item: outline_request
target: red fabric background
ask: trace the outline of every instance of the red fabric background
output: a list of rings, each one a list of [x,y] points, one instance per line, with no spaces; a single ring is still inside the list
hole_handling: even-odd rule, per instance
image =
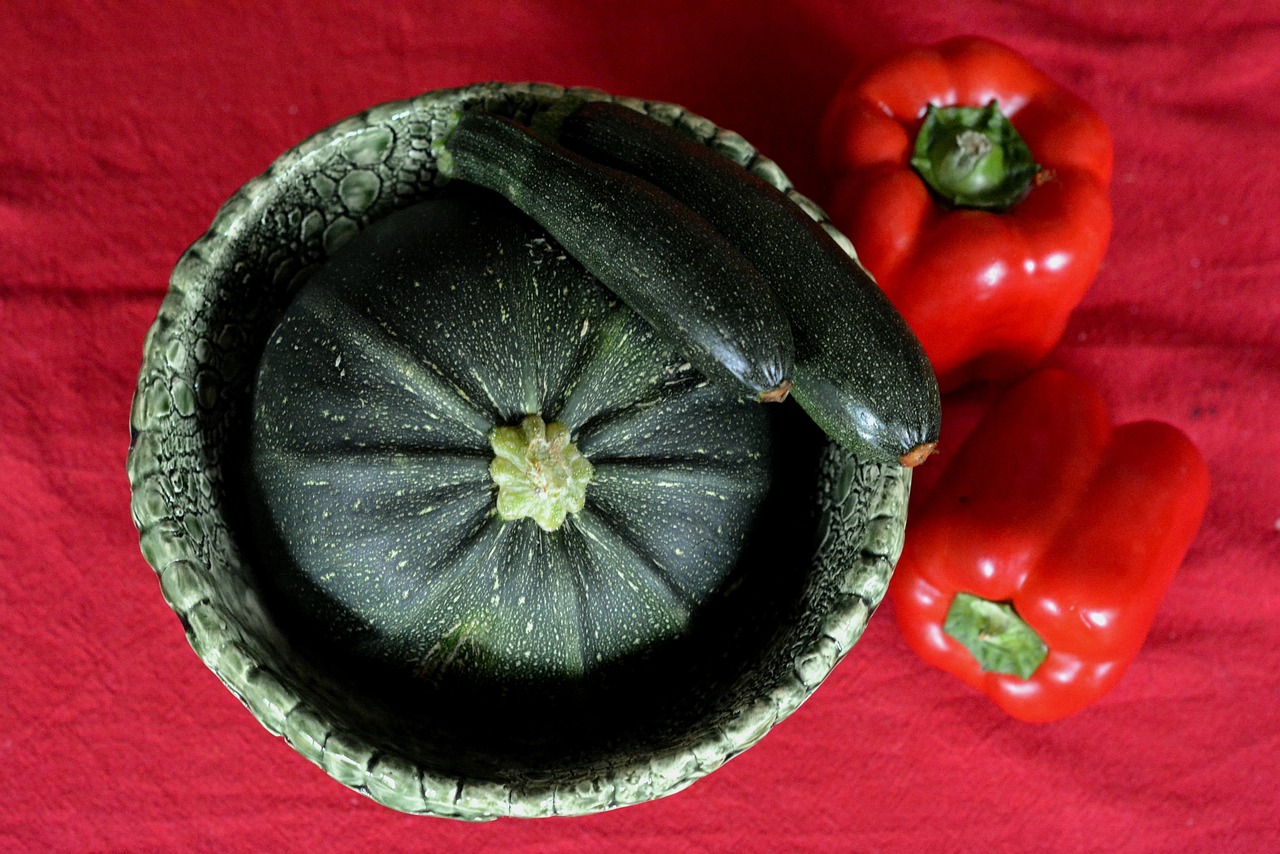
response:
[[[1280,8],[1257,2],[872,2],[427,2],[414,4],[214,3],[51,4],[18,1],[0,11],[0,697],[0,850],[87,850],[587,850],[1277,850],[1280,737],[1280,248],[1275,200],[1280,197]],[[261,728],[192,653],[137,549],[124,473],[128,407],[143,341],[179,252],[204,231],[219,204],[277,155],[317,129],[375,103],[483,79],[541,79],[678,102],[745,134],[821,201],[813,133],[826,100],[850,68],[897,46],[975,31],[1007,42],[1097,107],[1115,129],[1115,238],[1101,272],[1054,359],[1098,383],[1120,419],[1159,418],[1183,428],[1207,454],[1215,485],[1204,528],[1167,595],[1143,653],[1114,692],[1089,710],[1053,726],[1019,725],[963,685],[912,657],[885,605],[856,649],[812,700],[759,745],[684,793],[658,802],[582,819],[473,825],[397,815],[341,787]],[[982,400],[975,394],[948,407],[950,441],[959,436]]]

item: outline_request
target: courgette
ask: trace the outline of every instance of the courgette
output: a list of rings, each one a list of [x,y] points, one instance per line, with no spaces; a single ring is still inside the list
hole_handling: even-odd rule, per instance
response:
[[[812,418],[835,441],[860,456],[912,466],[927,458],[937,443],[940,427],[940,404],[937,380],[918,340],[874,281],[811,216],[778,189],[705,145],[627,107],[609,102],[588,102],[538,129],[555,134],[560,144],[596,162],[629,172],[658,186],[712,224],[763,275],[791,320],[795,348],[794,397]]]
[[[476,184],[500,193],[543,228],[576,260],[672,343],[707,377],[730,379],[763,401],[783,400],[788,393],[794,357],[791,329],[781,305],[758,271],[704,219],[652,185],[626,173],[601,166],[542,139],[516,122],[490,114],[469,112],[462,115],[438,152],[440,169],[446,177]]]

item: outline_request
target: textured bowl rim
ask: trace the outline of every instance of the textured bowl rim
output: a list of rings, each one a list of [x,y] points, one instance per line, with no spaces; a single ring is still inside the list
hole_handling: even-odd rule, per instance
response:
[[[842,526],[861,525],[854,554],[844,554],[845,565],[821,570],[834,578],[834,593],[821,601],[819,635],[795,649],[789,672],[728,721],[712,725],[697,744],[666,749],[628,763],[594,769],[577,780],[505,782],[459,779],[422,766],[355,733],[303,698],[252,638],[272,632],[252,595],[224,577],[239,568],[238,558],[210,539],[219,522],[216,494],[217,462],[190,429],[193,414],[202,405],[201,354],[189,331],[219,294],[211,291],[210,269],[235,263],[232,246],[278,202],[280,177],[321,160],[353,138],[377,129],[424,122],[452,108],[485,109],[488,103],[514,99],[546,105],[568,94],[585,99],[620,101],[669,124],[678,125],[788,194],[856,258],[850,242],[830,225],[820,208],[795,191],[780,169],[739,136],[672,104],[614,97],[595,90],[536,83],[485,83],[428,92],[415,98],[383,104],[327,127],[283,154],[222,205],[207,232],[184,253],[173,271],[169,290],[144,345],[144,357],[131,412],[132,439],[128,462],[133,516],[144,557],[158,574],[163,596],[181,620],[194,652],[265,727],[341,783],[397,811],[472,820],[586,814],[646,801],[678,792],[759,741],[774,725],[796,711],[858,640],[882,598],[902,548],[911,471],[863,462],[832,446],[826,450],[821,499],[823,543]],[[856,479],[867,496],[865,514],[855,519],[840,517]],[[228,602],[223,582],[245,598]]]

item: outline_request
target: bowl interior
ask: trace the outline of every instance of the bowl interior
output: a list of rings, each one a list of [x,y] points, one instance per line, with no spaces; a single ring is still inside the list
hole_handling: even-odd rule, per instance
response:
[[[744,558],[721,592],[697,615],[690,633],[576,682],[505,689],[418,679],[393,667],[372,667],[318,641],[303,616],[283,611],[256,573],[237,499],[253,373],[264,342],[294,291],[345,240],[379,216],[429,197],[441,187],[431,148],[460,109],[480,109],[526,118],[564,95],[551,86],[486,84],[386,105],[328,128],[286,154],[223,206],[209,232],[181,258],[148,341],[133,410],[129,469],[142,548],[197,653],[266,726],[342,782],[396,809],[465,818],[583,813],[675,792],[746,748],[803,702],[856,640],[882,596],[901,547],[909,473],[895,466],[870,465],[828,446],[795,405],[775,407],[775,484]],[[785,176],[740,138],[670,105],[630,102],[712,145],[788,191]],[[577,97],[609,97],[576,89]]]
[[[731,718],[737,702],[763,686],[752,684],[758,665],[803,612],[817,525],[814,485],[818,478],[822,436],[795,406],[774,412],[775,441],[786,449],[775,457],[773,486],[743,555],[731,574],[694,616],[686,633],[573,679],[543,678],[535,684],[481,683],[449,672],[422,675],[414,662],[379,662],[357,656],[329,641],[310,613],[299,613],[252,569],[247,579],[262,600],[269,617],[288,641],[291,657],[304,666],[306,682],[329,685],[326,702],[347,724],[365,732],[376,732],[405,756],[457,776],[497,780],[543,772],[568,773],[652,752],[685,740],[708,721]],[[226,521],[248,567],[263,566],[265,558],[253,550],[244,519],[229,505]]]

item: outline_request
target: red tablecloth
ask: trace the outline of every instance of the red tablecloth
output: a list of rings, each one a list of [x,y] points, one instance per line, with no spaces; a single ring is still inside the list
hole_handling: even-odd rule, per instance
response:
[[[894,2],[552,2],[47,4],[17,0],[0,13],[0,679],[0,850],[537,850],[1272,850],[1280,843],[1280,504],[1280,217],[1280,7],[1258,2]],[[825,101],[850,68],[907,42],[929,42],[968,31],[1006,41],[1097,107],[1115,130],[1115,235],[1103,269],[1053,359],[1098,383],[1120,419],[1159,418],[1183,428],[1206,453],[1215,484],[1204,528],[1166,596],[1144,651],[1115,691],[1091,709],[1053,726],[1022,725],[908,652],[885,605],[856,649],[811,701],[757,746],[687,791],[662,801],[581,819],[471,825],[399,815],[341,787],[261,728],[190,651],[135,543],[124,471],[129,403],[145,334],[179,253],[205,229],[219,204],[284,150],[319,128],[376,103],[482,79],[547,80],[678,102],[746,135],[819,201],[825,192],[812,138]]]

